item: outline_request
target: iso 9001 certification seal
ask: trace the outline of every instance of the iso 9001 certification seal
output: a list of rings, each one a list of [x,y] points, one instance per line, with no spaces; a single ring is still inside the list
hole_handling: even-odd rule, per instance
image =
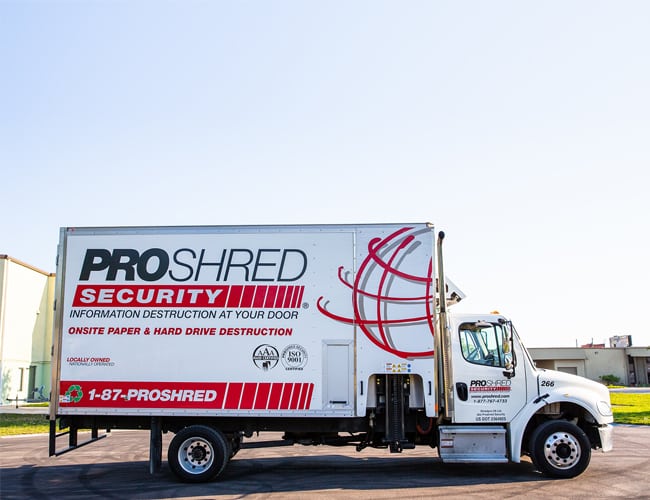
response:
[[[302,346],[297,344],[291,344],[284,348],[281,355],[281,361],[287,371],[294,371],[303,370],[303,369],[307,363],[308,357],[306,349]]]

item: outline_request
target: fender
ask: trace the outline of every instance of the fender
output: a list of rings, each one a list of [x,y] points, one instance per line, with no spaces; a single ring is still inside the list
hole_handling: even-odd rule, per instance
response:
[[[556,403],[570,403],[579,407],[592,416],[597,423],[601,420],[596,413],[595,415],[593,410],[585,406],[583,400],[555,393],[551,393],[537,397],[523,408],[522,411],[515,416],[508,426],[509,433],[510,437],[509,441],[511,457],[511,461],[515,463],[520,463],[522,451],[523,436],[527,426],[531,419],[540,409],[549,404]]]

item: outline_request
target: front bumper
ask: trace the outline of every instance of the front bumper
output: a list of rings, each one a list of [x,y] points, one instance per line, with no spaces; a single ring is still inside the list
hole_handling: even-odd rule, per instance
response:
[[[604,425],[598,428],[601,444],[601,452],[610,452],[613,448],[613,426],[609,424]]]

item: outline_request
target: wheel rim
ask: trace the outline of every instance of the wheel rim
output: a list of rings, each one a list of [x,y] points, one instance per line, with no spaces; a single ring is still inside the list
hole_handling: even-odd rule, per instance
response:
[[[185,440],[178,449],[178,461],[183,470],[191,474],[200,474],[208,470],[214,461],[214,452],[213,447],[210,442],[202,438],[197,437],[193,437]]]
[[[580,461],[581,455],[581,448],[579,442],[572,434],[565,432],[557,432],[550,435],[546,440],[544,446],[544,455],[548,463],[557,468],[562,469],[568,469],[574,466]]]

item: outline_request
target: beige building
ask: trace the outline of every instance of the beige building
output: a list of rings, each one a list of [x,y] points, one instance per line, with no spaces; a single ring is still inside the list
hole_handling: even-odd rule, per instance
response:
[[[650,360],[650,347],[602,348],[561,348],[528,348],[531,356],[539,368],[551,369],[579,375],[597,381],[604,375],[613,375],[619,378],[622,385],[633,385],[637,386],[649,384]]]
[[[17,401],[34,400],[49,398],[51,377],[50,366],[54,292],[54,274],[48,273],[6,255],[0,255],[0,404]]]

